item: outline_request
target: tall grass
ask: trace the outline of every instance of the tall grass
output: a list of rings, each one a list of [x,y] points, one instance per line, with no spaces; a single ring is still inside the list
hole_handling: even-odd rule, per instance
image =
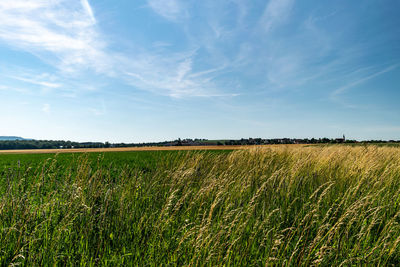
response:
[[[30,167],[5,168],[0,177],[0,261],[1,265],[143,265],[288,265],[324,265],[400,265],[400,148],[371,146],[361,147],[335,146],[317,147],[276,146],[224,153],[181,152],[158,154],[158,159],[149,166],[125,163],[121,165],[109,159],[91,159],[87,155],[59,164],[57,156]]]

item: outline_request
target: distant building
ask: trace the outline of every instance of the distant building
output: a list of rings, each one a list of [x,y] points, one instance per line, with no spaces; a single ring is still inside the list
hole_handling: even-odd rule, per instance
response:
[[[335,139],[337,143],[344,143],[346,140],[345,135],[343,135],[343,138],[337,138]]]

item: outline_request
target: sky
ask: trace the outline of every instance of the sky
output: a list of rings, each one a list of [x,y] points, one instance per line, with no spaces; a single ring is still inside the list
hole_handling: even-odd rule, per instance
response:
[[[308,0],[201,0],[0,0],[0,135],[12,135],[35,139],[85,141],[134,142],[164,141],[181,138],[234,139],[254,137],[269,138],[289,137],[294,138],[337,138],[345,134],[347,138],[361,140],[377,139],[400,140],[400,18],[400,0],[332,1]]]

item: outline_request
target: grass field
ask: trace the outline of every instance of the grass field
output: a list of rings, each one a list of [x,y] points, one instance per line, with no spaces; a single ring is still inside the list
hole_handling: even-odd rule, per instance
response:
[[[146,151],[193,151],[202,150],[200,151],[209,150],[237,150],[249,148],[253,148],[255,146],[237,146],[231,145],[233,146],[165,146],[133,147],[111,148],[88,148],[66,149],[34,149],[12,150],[0,150],[0,154],[36,154],[75,153],[89,153],[118,152]]]
[[[157,151],[72,154],[0,154],[0,265],[119,265],[243,265],[331,266],[366,265],[400,265],[400,147],[358,146],[286,146],[282,145],[241,150],[199,151]]]

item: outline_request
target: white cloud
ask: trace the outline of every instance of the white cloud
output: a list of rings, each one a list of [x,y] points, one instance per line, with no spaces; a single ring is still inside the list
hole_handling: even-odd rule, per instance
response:
[[[382,70],[377,71],[375,67],[367,67],[361,68],[347,75],[343,75],[343,77],[351,76],[347,79],[350,80],[344,86],[340,87],[330,93],[330,100],[346,108],[353,109],[367,108],[358,104],[356,105],[345,100],[345,98],[341,97],[345,92],[352,88],[362,84],[377,77],[382,75],[395,69],[400,65],[398,64],[394,64]],[[366,75],[365,72],[370,72]],[[376,70],[372,72],[371,70]]]
[[[198,96],[215,95],[217,90],[215,84],[208,78],[207,73],[203,74],[194,72],[192,66],[192,61],[194,56],[194,52],[189,52],[187,53],[181,53],[167,56],[163,55],[145,53],[131,61],[123,64],[124,72],[129,83],[134,86],[139,88],[169,96],[176,97]]]
[[[93,78],[93,74],[104,74],[109,78],[116,78],[136,88],[174,97],[195,96],[208,96],[225,95],[218,90],[213,81],[220,68],[211,65],[208,69],[194,70],[193,66],[197,47],[190,47],[180,52],[170,53],[168,43],[156,42],[154,47],[140,49],[131,52],[117,53],[110,48],[98,28],[94,12],[87,0],[22,0],[0,1],[0,42],[4,42],[13,48],[29,52],[60,71],[54,74],[59,79],[49,80],[45,77],[28,76],[12,73],[7,76],[21,81],[41,86],[48,89],[57,88],[60,94],[76,95],[76,90],[82,90],[80,86],[73,90],[67,90],[74,83],[73,79],[76,75],[79,79]],[[177,0],[149,0],[148,4],[156,13],[170,20],[178,20],[188,15],[184,4]]]
[[[183,3],[181,1],[177,0],[147,0],[148,4],[152,9],[155,12],[166,19],[174,21],[187,17],[188,14],[184,7]]]
[[[95,19],[93,11],[88,1],[89,0],[81,0],[81,3],[83,7],[86,11],[86,12],[89,16],[92,22],[95,23],[96,21],[96,19]]]
[[[62,84],[44,80],[39,77],[37,78],[29,78],[23,77],[11,76],[10,78],[28,83],[45,87],[50,88],[58,88],[62,86]]]
[[[58,0],[33,0],[29,1],[21,0],[15,0],[11,1],[1,1],[0,6],[0,40],[10,45],[34,54],[43,60],[64,71],[72,71],[77,68],[81,67],[85,68],[89,67],[97,71],[104,71],[106,58],[104,51],[105,45],[100,36],[95,26],[95,21],[93,12],[87,0],[76,1]]]
[[[378,71],[375,72],[363,77],[357,79],[337,89],[332,93],[332,97],[336,97],[341,94],[345,92],[347,90],[370,80],[386,73],[391,71],[395,69],[400,65],[398,64],[394,64],[382,70]]]
[[[294,0],[270,0],[266,6],[264,10],[263,14],[259,22],[262,29],[263,29],[268,32],[280,24],[284,22],[288,19],[292,7],[294,2]]]

